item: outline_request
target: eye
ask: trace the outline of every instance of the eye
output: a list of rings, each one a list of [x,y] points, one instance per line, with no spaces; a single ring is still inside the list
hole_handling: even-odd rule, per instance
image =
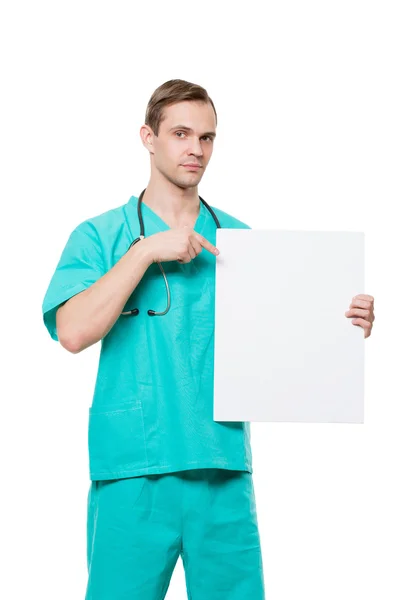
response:
[[[203,135],[203,139],[207,139],[212,142],[213,140],[214,139],[210,136],[205,135],[204,137]],[[186,133],[182,131],[178,131],[174,133],[176,134],[174,135],[178,135],[180,137],[178,138],[182,139],[179,135],[180,134],[186,135],[184,134]]]

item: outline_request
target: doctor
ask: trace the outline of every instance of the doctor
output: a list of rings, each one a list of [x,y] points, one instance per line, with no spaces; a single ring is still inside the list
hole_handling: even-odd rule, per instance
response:
[[[250,227],[222,210],[210,206],[198,193],[198,186],[210,160],[216,136],[217,115],[214,104],[203,87],[181,80],[168,81],[155,90],[149,101],[140,134],[150,157],[151,176],[147,188],[124,204],[80,223],[72,232],[61,255],[43,301],[43,320],[52,338],[74,354],[101,340],[101,351],[93,399],[89,412],[89,458],[91,483],[88,496],[87,541],[88,578],[86,600],[160,600],[165,597],[178,556],[182,556],[188,596],[192,600],[260,600],[265,599],[262,558],[253,485],[249,423],[213,421],[213,399],[215,264],[218,253],[215,243],[217,227],[244,228]],[[373,297],[361,294],[353,298],[345,315],[369,337],[374,319]]]

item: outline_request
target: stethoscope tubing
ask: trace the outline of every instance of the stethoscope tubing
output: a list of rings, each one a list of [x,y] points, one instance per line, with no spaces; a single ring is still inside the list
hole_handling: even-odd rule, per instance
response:
[[[128,250],[134,245],[145,238],[145,231],[142,210],[142,199],[146,189],[146,187],[141,193],[138,200],[137,211],[140,228],[139,236],[130,244]],[[167,306],[165,310],[161,312],[158,312],[150,309],[146,312],[150,316],[163,316],[169,311],[171,302],[170,301],[170,290],[166,275],[161,263],[157,261],[159,267],[164,278],[167,294]],[[220,223],[215,213],[205,200],[199,196],[200,200],[211,214],[216,224],[217,228],[221,228]],[[137,316],[139,313],[139,309],[135,308],[121,313],[122,316]]]

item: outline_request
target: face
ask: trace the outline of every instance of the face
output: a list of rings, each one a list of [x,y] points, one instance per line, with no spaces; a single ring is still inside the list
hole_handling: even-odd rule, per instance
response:
[[[156,169],[170,181],[184,189],[197,186],[204,173],[212,154],[216,128],[215,114],[211,104],[197,101],[184,101],[164,108],[164,118],[160,124],[159,135],[155,136],[151,129],[145,125],[141,128],[142,142],[150,150],[152,171]],[[191,163],[199,167],[187,166]]]

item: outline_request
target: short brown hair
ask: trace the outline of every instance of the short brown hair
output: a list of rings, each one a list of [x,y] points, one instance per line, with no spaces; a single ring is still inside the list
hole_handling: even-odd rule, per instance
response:
[[[172,79],[159,86],[153,93],[148,103],[145,116],[145,124],[150,127],[156,136],[158,136],[160,125],[164,118],[163,111],[164,107],[180,102],[189,100],[196,101],[209,102],[214,110],[216,121],[217,123],[217,113],[213,102],[204,88],[190,82],[179,79]]]

